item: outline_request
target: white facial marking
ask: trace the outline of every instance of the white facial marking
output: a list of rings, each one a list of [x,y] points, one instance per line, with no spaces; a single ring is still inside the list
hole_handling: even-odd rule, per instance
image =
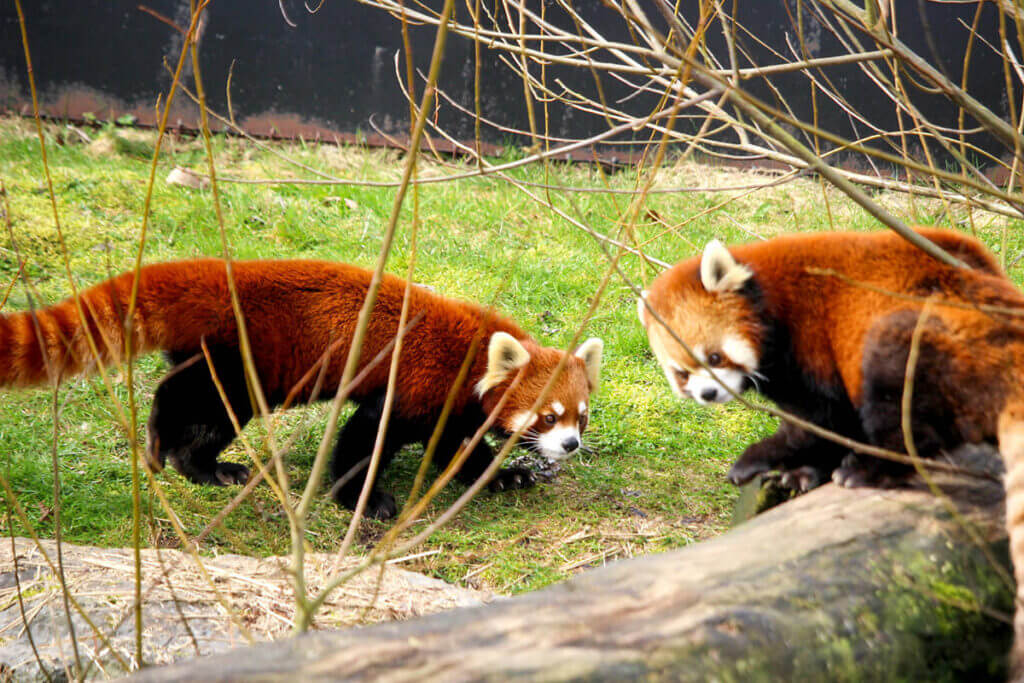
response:
[[[707,357],[705,351],[704,345],[693,345],[692,350],[693,356],[698,360],[705,363],[707,362]]]
[[[558,426],[539,436],[537,443],[538,449],[543,456],[551,460],[562,460],[568,457],[578,449],[581,441],[578,426]],[[572,446],[568,450],[567,446]]]
[[[578,412],[581,416],[587,412],[587,405],[585,402],[581,401],[579,404],[578,408]]]
[[[509,425],[512,431],[517,431],[521,428],[528,426],[536,419],[536,415],[529,411],[522,411],[515,414],[511,419]]]
[[[673,372],[671,372],[667,369],[663,368],[664,373],[667,381],[673,394],[681,398],[685,398],[679,385],[678,381]]]
[[[756,350],[748,341],[736,335],[726,335],[723,340],[722,345],[722,351],[732,362],[750,372],[757,369],[759,361]]]
[[[551,408],[554,413],[560,417],[564,415],[565,409],[563,405],[559,401],[555,401],[551,403]]]
[[[659,363],[661,366],[671,390],[677,397],[684,397],[676,379],[675,373],[683,371],[681,366],[673,360],[669,359],[667,361]]]
[[[726,403],[734,397],[717,381],[711,375],[707,370],[701,369],[692,373],[686,383],[685,388],[686,393],[700,404],[705,405],[715,403]],[[715,376],[736,394],[741,393],[746,375],[742,372],[734,369],[720,369],[715,371]]]

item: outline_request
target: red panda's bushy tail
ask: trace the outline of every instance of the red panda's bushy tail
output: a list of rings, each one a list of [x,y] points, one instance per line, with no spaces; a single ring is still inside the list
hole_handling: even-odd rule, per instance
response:
[[[1016,582],[1016,607],[1014,621],[1014,640],[1011,655],[1009,681],[1024,681],[1024,399],[1015,399],[1007,404],[999,415],[998,426],[999,449],[1005,462],[1006,521],[1011,559],[1013,563]]]
[[[125,328],[134,276],[130,271],[80,292],[77,300],[70,298],[46,308],[0,315],[0,386],[27,386],[62,380],[95,367],[97,360],[106,365],[122,360],[125,352]],[[223,281],[223,263],[215,260],[158,264],[143,267],[132,328],[132,356],[193,342],[198,349],[200,337],[213,331],[208,324],[180,324],[169,318],[182,318],[182,308],[189,311],[188,319],[208,322],[224,317],[211,309],[213,291],[207,301],[196,299],[197,281],[218,273]],[[218,301],[216,308],[224,308]]]

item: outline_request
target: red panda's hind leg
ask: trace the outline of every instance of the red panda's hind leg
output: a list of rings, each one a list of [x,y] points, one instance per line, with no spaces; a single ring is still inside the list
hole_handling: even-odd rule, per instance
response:
[[[918,323],[917,311],[896,312],[881,321],[869,333],[862,360],[862,401],[859,411],[862,429],[869,443],[896,452],[908,452],[903,426],[902,406],[912,336]],[[966,440],[959,432],[956,406],[957,384],[965,380],[956,373],[951,354],[943,349],[945,333],[942,321],[932,317],[925,324],[919,344],[914,376],[910,421],[914,450],[923,458],[935,457],[942,449],[954,448]],[[869,486],[888,487],[903,485],[913,472],[911,466],[868,456],[849,456],[833,475],[833,480],[843,487]]]
[[[161,468],[167,460],[184,476],[194,483],[218,485],[242,484],[250,477],[248,468],[240,464],[218,461],[219,454],[235,437],[236,431],[212,378],[205,357],[199,352],[176,365],[157,386],[147,429],[147,456],[151,464]],[[253,414],[242,366],[237,350],[216,350],[210,354],[216,371],[240,428],[248,422]]]

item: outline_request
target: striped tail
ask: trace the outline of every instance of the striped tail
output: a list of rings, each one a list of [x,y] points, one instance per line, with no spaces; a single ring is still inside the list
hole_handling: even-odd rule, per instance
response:
[[[53,383],[95,367],[97,361],[105,365],[123,358],[125,346],[125,322],[132,284],[132,273],[126,273],[81,292],[77,302],[71,298],[44,309],[0,315],[0,387],[37,385],[48,382]],[[155,350],[152,341],[144,333],[140,315],[136,314],[134,327],[133,354]]]
[[[1011,655],[1009,681],[1024,681],[1024,398],[1017,398],[1007,404],[999,416],[998,429],[999,448],[1004,458],[1006,466],[1005,486],[1006,496],[1006,523],[1016,582],[1016,607],[1014,621],[1014,640]]]

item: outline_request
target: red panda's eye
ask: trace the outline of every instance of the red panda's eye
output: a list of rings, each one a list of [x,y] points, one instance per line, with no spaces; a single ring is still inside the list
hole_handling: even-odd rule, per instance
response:
[[[676,374],[680,381],[686,382],[688,379],[690,374],[688,370],[677,369]]]
[[[557,417],[553,413],[549,413],[544,416],[545,423],[549,425],[553,425],[557,421]]]
[[[709,355],[707,360],[707,364],[712,367],[716,367],[720,365],[722,361],[722,358],[720,354],[716,352],[714,352]]]

